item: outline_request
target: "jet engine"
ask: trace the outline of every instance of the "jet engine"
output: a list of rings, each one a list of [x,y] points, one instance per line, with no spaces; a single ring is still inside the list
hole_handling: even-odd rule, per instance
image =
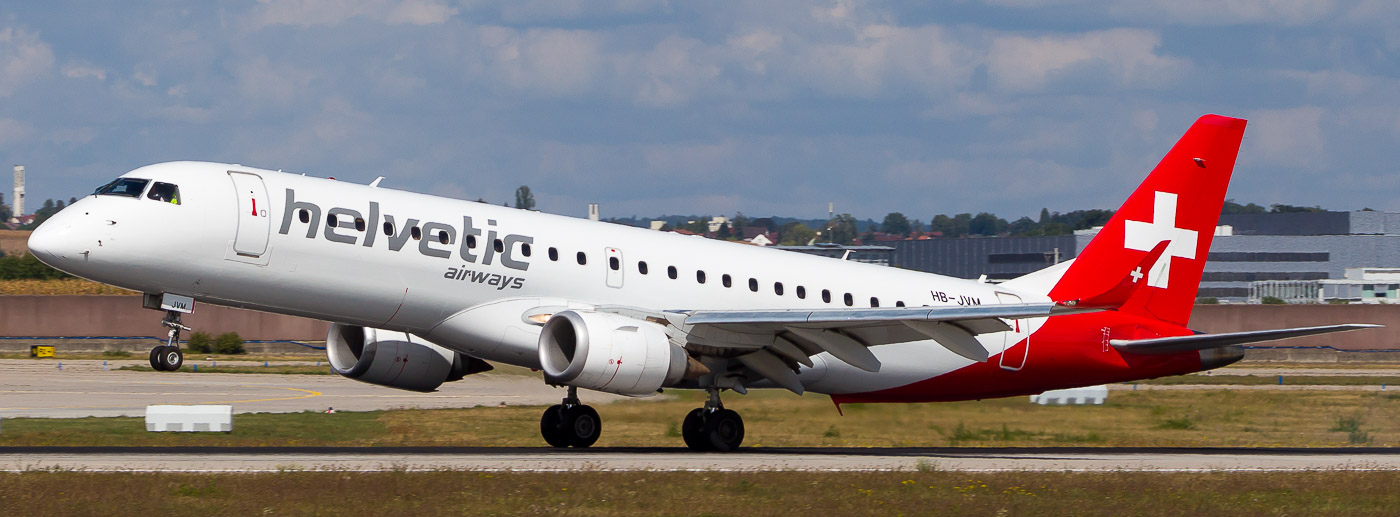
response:
[[[682,348],[670,342],[663,327],[659,324],[614,314],[568,310],[555,314],[543,326],[538,344],[538,350],[546,382],[634,396],[651,394],[663,386],[673,386],[686,377],[689,358]]]
[[[400,332],[333,323],[328,333],[326,343],[327,356],[334,371],[342,376],[372,384],[407,390],[426,392],[434,391],[443,383],[462,379],[466,375],[493,369],[487,362],[435,345],[425,340]]]

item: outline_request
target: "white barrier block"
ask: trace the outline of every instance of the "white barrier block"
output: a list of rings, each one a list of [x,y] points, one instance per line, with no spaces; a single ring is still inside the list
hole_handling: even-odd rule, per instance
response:
[[[1041,394],[1030,396],[1030,402],[1034,404],[1047,405],[1051,404],[1066,405],[1100,405],[1105,403],[1108,392],[1107,385],[1095,386],[1047,391]]]
[[[232,432],[232,405],[149,405],[146,410],[146,428],[148,432]]]

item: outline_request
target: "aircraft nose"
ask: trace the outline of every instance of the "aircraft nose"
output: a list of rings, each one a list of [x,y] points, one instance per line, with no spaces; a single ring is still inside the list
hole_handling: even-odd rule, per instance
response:
[[[59,268],[62,261],[70,259],[73,253],[69,250],[71,239],[66,238],[71,232],[71,226],[56,218],[43,222],[31,235],[27,244],[30,253],[44,263],[54,267]]]
[[[29,235],[29,252],[42,262],[53,266],[62,253],[63,235],[67,231],[59,230],[59,221],[45,221]]]

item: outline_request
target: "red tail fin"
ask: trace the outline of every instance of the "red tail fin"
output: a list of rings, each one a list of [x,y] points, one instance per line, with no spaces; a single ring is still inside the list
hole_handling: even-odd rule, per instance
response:
[[[1148,291],[1142,304],[1133,303],[1119,310],[1138,313],[1185,326],[1188,321],[1246,124],[1246,120],[1206,114],[1197,120],[1079,255],[1048,295],[1055,301],[1076,300],[1094,296],[1112,289],[1123,273],[1135,266],[1162,241],[1171,242],[1147,274]]]

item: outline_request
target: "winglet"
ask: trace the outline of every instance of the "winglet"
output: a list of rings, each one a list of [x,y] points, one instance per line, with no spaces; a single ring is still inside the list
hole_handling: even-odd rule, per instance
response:
[[[1164,253],[1171,241],[1165,241],[1160,242],[1144,256],[1138,265],[1125,274],[1115,286],[1104,292],[1094,296],[1082,299],[1061,301],[1057,302],[1062,306],[1083,309],[1116,309],[1124,305],[1138,293],[1143,292],[1144,280],[1150,269]]]

